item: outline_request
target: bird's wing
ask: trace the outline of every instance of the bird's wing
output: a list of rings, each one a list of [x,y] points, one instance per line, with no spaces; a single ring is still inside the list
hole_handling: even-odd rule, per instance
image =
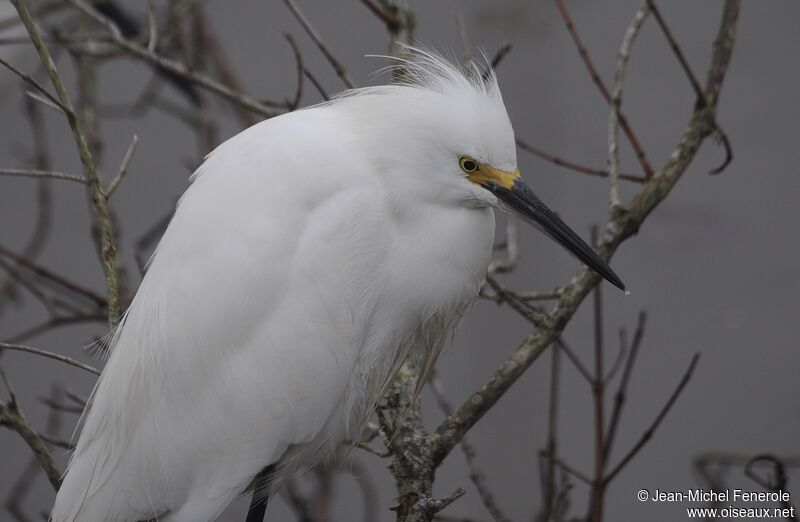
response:
[[[277,459],[290,446],[325,438],[326,423],[333,412],[352,399],[348,387],[365,329],[357,322],[368,315],[370,283],[377,284],[385,225],[380,190],[362,157],[324,107],[262,123],[224,143],[207,159],[181,202],[114,340],[112,352],[94,393],[79,441],[53,511],[54,520],[134,520],[176,509],[195,495],[229,495],[231,488],[241,488],[259,469]]]

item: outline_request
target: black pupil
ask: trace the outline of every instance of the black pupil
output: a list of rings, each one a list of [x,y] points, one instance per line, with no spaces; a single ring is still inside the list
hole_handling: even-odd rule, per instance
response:
[[[477,165],[473,161],[469,160],[465,160],[463,164],[465,170],[469,171],[473,171],[477,169]]]

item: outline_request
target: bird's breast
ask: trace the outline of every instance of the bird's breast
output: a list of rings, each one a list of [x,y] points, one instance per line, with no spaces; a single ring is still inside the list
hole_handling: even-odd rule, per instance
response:
[[[398,303],[405,302],[413,306],[412,313],[449,315],[464,312],[459,309],[470,304],[475,297],[485,276],[485,271],[490,261],[494,236],[494,214],[490,208],[443,207],[423,209],[413,223],[399,226],[395,229],[394,254],[389,257],[393,266],[388,270],[393,279],[393,294]]]

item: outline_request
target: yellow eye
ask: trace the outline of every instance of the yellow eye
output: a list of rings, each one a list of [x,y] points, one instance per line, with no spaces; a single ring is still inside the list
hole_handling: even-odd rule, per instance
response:
[[[462,156],[459,160],[459,163],[462,170],[468,173],[473,173],[478,171],[479,169],[478,163],[471,158],[466,156]]]

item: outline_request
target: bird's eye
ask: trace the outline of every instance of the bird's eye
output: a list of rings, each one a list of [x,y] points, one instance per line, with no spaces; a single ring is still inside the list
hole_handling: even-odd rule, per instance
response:
[[[473,173],[479,170],[478,164],[472,159],[468,157],[464,156],[459,159],[460,166],[465,172],[469,173]]]

